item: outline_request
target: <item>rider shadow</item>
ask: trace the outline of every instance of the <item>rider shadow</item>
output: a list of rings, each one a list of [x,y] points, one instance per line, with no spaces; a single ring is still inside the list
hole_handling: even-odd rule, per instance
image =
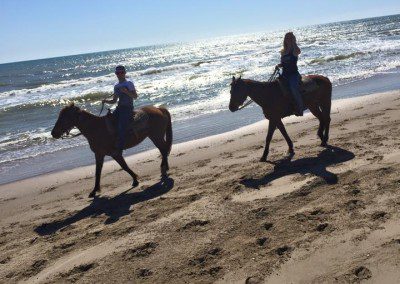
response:
[[[337,175],[327,170],[326,167],[345,162],[350,160],[355,157],[354,153],[335,146],[329,146],[317,155],[317,157],[303,158],[293,161],[292,162],[292,155],[284,159],[273,162],[268,162],[275,165],[274,170],[263,177],[258,179],[250,178],[241,180],[240,183],[247,187],[257,189],[261,186],[266,185],[275,180],[285,176],[298,173],[302,175],[311,174],[322,178],[328,184],[335,184],[339,181]]]
[[[160,196],[170,191],[174,185],[174,180],[171,178],[163,178],[162,180],[140,192],[133,192],[129,193],[129,190],[125,191],[114,197],[95,197],[92,203],[77,213],[61,221],[56,221],[49,223],[45,223],[39,226],[35,230],[35,232],[42,236],[46,235],[50,235],[66,227],[86,218],[91,218],[105,214],[108,218],[105,222],[105,224],[110,224],[116,222],[122,217],[131,213],[130,207],[134,205]]]

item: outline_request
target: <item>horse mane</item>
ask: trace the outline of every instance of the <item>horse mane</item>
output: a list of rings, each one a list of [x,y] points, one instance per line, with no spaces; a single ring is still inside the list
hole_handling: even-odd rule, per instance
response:
[[[258,81],[250,79],[241,79],[244,83],[254,85],[252,86],[264,87],[268,87],[276,84],[277,82],[277,80],[274,80],[270,82],[266,81]]]

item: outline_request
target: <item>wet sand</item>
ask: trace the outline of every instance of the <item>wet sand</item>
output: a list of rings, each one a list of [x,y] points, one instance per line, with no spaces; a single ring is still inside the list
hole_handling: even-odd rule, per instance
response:
[[[268,122],[264,121],[230,132],[174,146],[170,158],[170,178],[160,182],[159,159],[157,151],[144,152],[128,158],[128,163],[140,177],[140,187],[131,190],[129,175],[119,170],[115,162],[108,162],[104,168],[101,195],[94,200],[86,198],[95,183],[93,177],[94,165],[37,177],[0,186],[0,278],[2,282],[119,282],[176,283],[211,282],[264,283],[357,282],[392,283],[400,278],[400,225],[399,221],[400,195],[399,159],[400,155],[400,91],[386,93],[335,101],[332,108],[330,148],[322,148],[316,136],[318,121],[310,115],[286,120],[287,129],[294,142],[296,154],[291,160],[284,159],[287,147],[280,133],[276,132],[271,145],[269,163],[257,162],[262,153]]]

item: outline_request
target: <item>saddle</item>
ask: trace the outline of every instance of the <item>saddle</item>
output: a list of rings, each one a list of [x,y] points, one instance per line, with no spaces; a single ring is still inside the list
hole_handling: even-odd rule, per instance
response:
[[[137,136],[138,133],[148,129],[148,123],[149,117],[147,113],[141,109],[138,109],[133,111],[133,116],[130,121],[127,131],[127,135],[131,135],[133,134]],[[106,116],[106,124],[107,130],[111,135],[116,136],[118,132],[118,122],[116,116],[109,110]]]
[[[307,100],[307,95],[312,92],[313,92],[319,88],[318,84],[311,78],[307,76],[302,76],[301,79],[299,90],[302,95],[303,101]],[[283,76],[278,76],[277,80],[284,96],[290,101],[290,108],[288,111],[287,115],[290,115],[294,113],[295,107],[295,103],[292,95],[287,81]]]
[[[307,76],[302,76],[299,88],[299,90],[303,97],[303,100],[307,95],[307,94],[312,92],[318,89],[318,86],[316,82],[311,78]],[[284,95],[288,97],[292,98],[289,86],[287,80],[282,76],[278,76],[277,80]]]

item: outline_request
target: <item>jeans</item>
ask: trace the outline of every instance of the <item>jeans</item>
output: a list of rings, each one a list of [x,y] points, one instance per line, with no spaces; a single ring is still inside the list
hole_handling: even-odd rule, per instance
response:
[[[113,112],[117,119],[118,123],[117,131],[118,129],[117,149],[122,151],[124,148],[126,138],[127,130],[133,116],[133,108],[130,107],[120,106]]]
[[[301,77],[299,73],[293,73],[291,74],[284,74],[284,77],[287,79],[291,93],[295,101],[297,109],[298,114],[302,114],[304,110],[304,105],[301,93],[300,93],[299,89]]]

